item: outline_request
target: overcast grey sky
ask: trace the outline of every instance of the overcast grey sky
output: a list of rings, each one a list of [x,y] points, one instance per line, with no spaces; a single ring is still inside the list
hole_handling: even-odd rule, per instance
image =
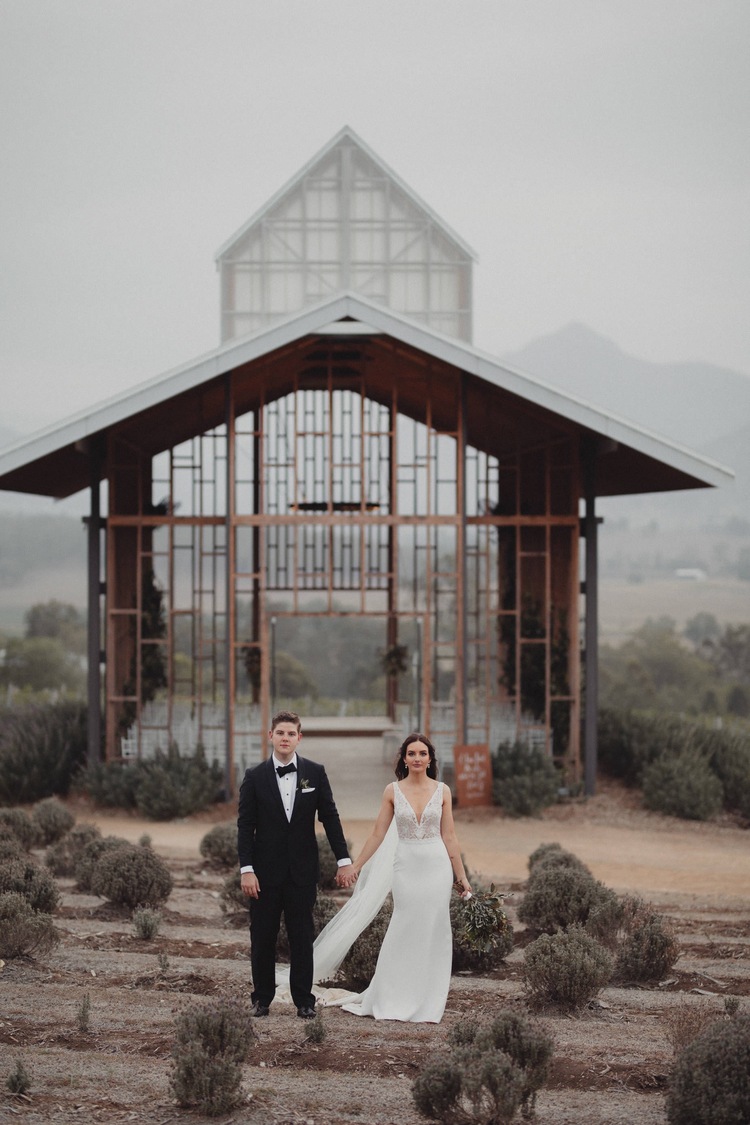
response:
[[[583,322],[637,356],[657,361],[702,359],[750,373],[750,1],[740,0],[0,0],[0,256],[0,379],[3,425],[28,430],[57,420],[214,347],[220,336],[214,250],[346,123],[350,126],[480,254],[475,274],[475,344],[499,355],[575,320]]]

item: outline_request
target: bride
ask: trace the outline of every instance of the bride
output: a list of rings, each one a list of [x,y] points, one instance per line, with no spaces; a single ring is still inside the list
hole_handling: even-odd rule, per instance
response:
[[[315,981],[331,979],[355,939],[376,914],[390,889],[393,896],[393,913],[369,987],[362,994],[351,994],[333,1001],[349,1012],[381,1019],[421,1022],[439,1022],[444,1012],[450,982],[452,958],[452,936],[449,907],[453,878],[467,897],[471,895],[454,826],[450,788],[437,780],[437,765],[434,747],[426,736],[416,733],[409,735],[401,746],[395,770],[397,781],[387,786],[374,828],[353,865],[353,874],[359,876],[351,899],[317,937],[314,947]],[[411,972],[408,966],[416,942],[420,961],[429,966],[429,973]]]

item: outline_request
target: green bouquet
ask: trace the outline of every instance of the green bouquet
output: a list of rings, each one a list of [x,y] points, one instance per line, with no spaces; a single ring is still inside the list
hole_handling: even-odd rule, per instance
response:
[[[507,949],[509,941],[512,948],[512,926],[503,908],[502,901],[503,895],[497,891],[492,883],[488,890],[473,892],[469,898],[461,897],[460,912],[462,927],[462,937],[469,946],[478,952],[485,954],[490,954],[500,947]]]

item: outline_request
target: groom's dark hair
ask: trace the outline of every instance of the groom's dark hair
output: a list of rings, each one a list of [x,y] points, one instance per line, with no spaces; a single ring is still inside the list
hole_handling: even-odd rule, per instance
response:
[[[301,721],[299,715],[295,712],[283,710],[272,717],[270,730],[273,731],[280,723],[289,723],[295,725],[298,731],[301,731]]]

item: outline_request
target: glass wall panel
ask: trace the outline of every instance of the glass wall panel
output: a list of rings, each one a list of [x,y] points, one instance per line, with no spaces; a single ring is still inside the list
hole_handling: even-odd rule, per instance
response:
[[[424,525],[406,525],[397,527],[398,553],[398,565],[397,608],[400,613],[409,613],[422,612],[426,607],[427,579],[427,538],[428,528]]]
[[[437,222],[349,137],[325,156],[220,258],[223,300],[222,339],[270,324],[323,297],[350,288],[434,328],[469,340],[471,329],[471,257],[443,231]]]
[[[433,512],[438,515],[455,515],[458,510],[457,479],[457,443],[455,437],[439,434],[434,437],[434,465]]]

